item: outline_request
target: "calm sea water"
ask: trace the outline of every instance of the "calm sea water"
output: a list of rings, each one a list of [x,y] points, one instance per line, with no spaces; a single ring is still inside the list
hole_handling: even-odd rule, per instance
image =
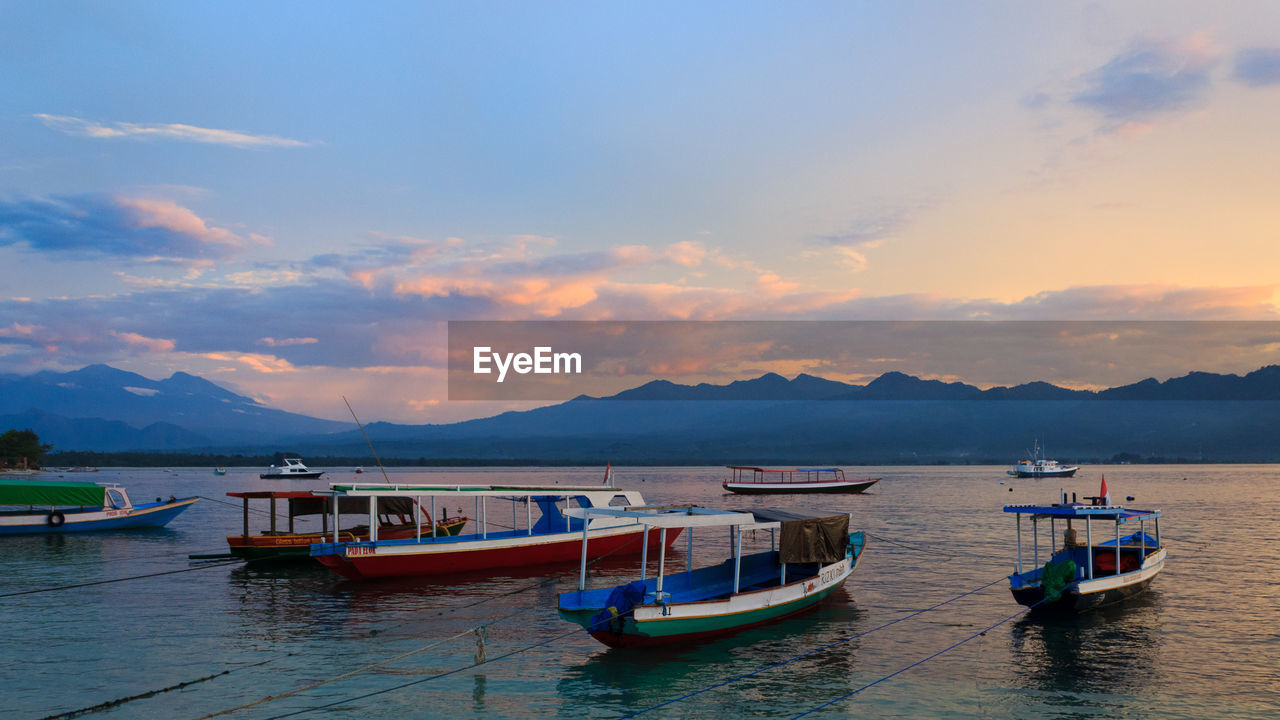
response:
[[[863,632],[1008,575],[1014,559],[1014,518],[999,511],[1003,503],[1051,501],[1059,487],[1092,496],[1104,472],[1114,499],[1135,496],[1132,507],[1159,507],[1170,560],[1147,594],[1129,603],[1071,620],[1015,619],[922,665],[813,713],[810,717],[905,718],[1276,718],[1280,707],[1280,466],[1088,466],[1071,480],[1012,480],[996,467],[846,468],[850,477],[872,475],[884,480],[866,495],[755,498],[723,495],[720,468],[616,468],[618,486],[642,491],[647,501],[737,508],[768,504],[852,511],[855,526],[871,533],[864,561],[839,594],[812,612],[716,641],[685,647],[638,651],[609,650],[556,616],[556,595],[576,587],[576,567],[558,567],[474,577],[371,583],[348,583],[320,568],[258,569],[226,565],[123,582],[0,598],[0,718],[40,718],[216,675],[210,679],[88,715],[117,718],[197,718],[341,675],[431,645],[435,647],[364,672],[223,717],[407,718],[616,717],[657,705]],[[951,604],[808,657],[670,704],[642,717],[794,717],[912,664],[1019,611],[1002,581]],[[239,508],[203,500],[163,530],[65,536],[0,538],[4,556],[0,594],[203,566],[187,554],[225,552],[224,535],[239,533]],[[215,477],[210,470],[103,470],[91,479],[124,483],[136,502],[170,494],[226,500],[226,490],[315,487],[318,481],[261,481],[254,467]],[[600,468],[392,470],[393,482],[597,483]],[[636,573],[638,560],[607,560],[591,579],[593,586],[618,584]],[[695,563],[722,559],[728,540],[704,533],[695,541]],[[477,626],[485,626],[487,664],[428,679],[475,663]],[[684,560],[683,537],[668,558],[676,570]],[[356,478],[346,469],[330,471],[326,482]],[[502,522],[496,504],[488,517]]]

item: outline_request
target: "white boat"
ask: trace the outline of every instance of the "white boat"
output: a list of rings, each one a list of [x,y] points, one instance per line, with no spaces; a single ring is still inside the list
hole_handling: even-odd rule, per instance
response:
[[[196,501],[197,497],[160,499],[153,503],[133,504],[124,488],[118,485],[76,481],[0,479],[0,535],[59,533],[156,527],[162,527]]]
[[[1091,503],[1067,502],[1064,492],[1058,502],[1050,505],[1008,505],[1003,511],[1017,515],[1017,571],[1010,577],[1010,589],[1016,601],[1037,611],[1079,612],[1118,602],[1143,592],[1163,568],[1167,551],[1160,538],[1160,510],[1137,510],[1109,504],[1104,478],[1101,496],[1085,498]],[[1096,520],[1114,523],[1114,535],[1104,542],[1094,538]],[[1041,549],[1040,532],[1047,518],[1049,533],[1047,562],[1040,566]],[[1030,515],[1032,540],[1029,554],[1023,539],[1021,516]],[[1064,529],[1063,545],[1055,551],[1057,527]],[[1072,522],[1084,524],[1082,539]],[[1155,536],[1146,533],[1149,526]],[[1030,568],[1023,565],[1029,559]]]
[[[1064,477],[1072,477],[1079,468],[1075,466],[1063,466],[1056,461],[1044,458],[1037,439],[1030,459],[1018,462],[1007,474],[1014,477],[1031,478]]]
[[[268,470],[260,474],[260,479],[316,479],[323,475],[324,471],[312,471],[298,458],[284,458],[282,466],[271,465]]]
[[[580,624],[597,640],[612,647],[623,648],[693,641],[726,634],[779,619],[813,607],[840,587],[858,565],[866,542],[863,532],[848,532],[849,516],[843,513],[816,514],[777,509],[753,509],[743,513],[690,506],[655,508],[572,508],[567,513],[576,518],[597,516],[632,519],[648,527],[660,528],[663,535],[672,529],[687,529],[686,570],[665,576],[665,550],[660,550],[657,578],[646,578],[647,556],[641,560],[640,579],[617,587],[586,589],[586,540],[578,590],[559,595],[559,613],[563,619]],[[717,565],[690,570],[694,528],[716,529],[711,535],[719,540],[722,529],[730,529],[730,559]],[[743,533],[747,531],[769,530],[770,549],[743,556]],[[773,542],[774,530],[780,530],[776,551]]]
[[[628,518],[595,517],[585,520],[568,516],[566,509],[644,506],[640,492],[616,489],[608,485],[575,486],[415,485],[357,483],[331,485],[330,491],[316,494],[339,499],[328,507],[338,507],[345,498],[368,498],[370,518],[376,517],[380,504],[391,498],[412,499],[415,512],[409,523],[417,528],[409,537],[381,538],[375,521],[371,521],[369,539],[342,543],[332,534],[310,547],[311,556],[336,573],[353,580],[432,575],[578,561],[584,533],[590,538],[590,557],[643,553],[662,537],[669,545],[679,533],[660,533]],[[474,501],[471,533],[453,536],[433,530],[429,519],[436,517],[439,505]],[[330,527],[337,528],[336,517]]]

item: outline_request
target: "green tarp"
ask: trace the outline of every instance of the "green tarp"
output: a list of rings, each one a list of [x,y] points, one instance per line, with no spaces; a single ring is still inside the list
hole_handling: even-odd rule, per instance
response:
[[[0,505],[21,506],[105,506],[105,488],[95,483],[76,481],[43,481],[0,478]]]

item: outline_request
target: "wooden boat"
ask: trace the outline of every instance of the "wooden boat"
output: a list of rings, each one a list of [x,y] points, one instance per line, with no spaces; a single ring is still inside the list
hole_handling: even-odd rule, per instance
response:
[[[1010,577],[1010,588],[1016,601],[1040,611],[1079,612],[1118,602],[1143,592],[1163,568],[1167,552],[1160,539],[1160,510],[1137,510],[1109,504],[1104,479],[1102,496],[1086,498],[1090,503],[1068,502],[1064,492],[1057,503],[1046,505],[1008,505],[1003,510],[1018,517],[1017,571]],[[1024,547],[1021,518],[1024,514],[1031,517],[1032,540],[1030,570],[1024,567]],[[1046,565],[1040,566],[1040,527],[1045,519],[1049,520],[1049,538]],[[1113,537],[1095,543],[1095,521],[1111,521],[1114,526]],[[1064,542],[1055,550],[1058,520],[1064,523]],[[1075,524],[1084,521],[1084,540],[1080,542]],[[1147,534],[1147,522],[1153,522],[1154,536]],[[1122,525],[1130,532],[1122,535]],[[1137,533],[1132,531],[1137,522]]]
[[[114,484],[57,480],[20,480],[0,478],[0,535],[77,532],[162,527],[199,499],[193,497],[133,505],[124,487]]]
[[[478,485],[431,486],[370,484],[334,484],[326,495],[338,498],[367,498],[372,500],[371,515],[386,500],[411,498],[433,515],[438,502],[474,501],[476,525],[472,533],[449,536],[426,527],[412,537],[388,539],[375,529],[366,541],[345,541],[329,532],[325,542],[311,546],[311,555],[335,572],[351,579],[366,579],[444,574],[572,561],[578,560],[583,531],[591,538],[591,558],[638,553],[659,541],[660,533],[655,528],[646,535],[644,526],[625,518],[597,517],[586,521],[565,516],[562,506],[593,508],[644,505],[640,492],[620,490],[606,485],[549,487]],[[496,502],[510,503],[510,525],[504,512],[500,518],[489,506]],[[674,532],[664,537],[668,543],[675,540]]]
[[[271,465],[268,470],[259,475],[260,479],[317,479],[323,475],[324,471],[312,471],[304,464],[300,458],[284,458],[282,466]]]
[[[332,510],[332,498],[306,491],[249,491],[245,492],[228,492],[227,496],[243,499],[243,527],[241,535],[227,537],[229,552],[234,556],[250,560],[310,560],[310,546],[332,537],[328,525]],[[378,508],[378,534],[385,539],[415,537],[422,523],[426,522],[427,532],[442,535],[458,535],[468,520],[466,516],[442,517],[432,526],[431,517],[422,518],[422,511],[406,498],[386,499]],[[359,514],[367,523],[340,530],[337,535],[340,542],[351,542],[369,539],[369,501],[355,498],[343,498],[337,516]],[[269,529],[258,534],[250,535],[250,499],[268,499]],[[320,526],[316,531],[295,531],[295,518],[319,516]],[[277,529],[277,503],[280,499],[285,501],[286,530]]]
[[[732,477],[722,483],[724,490],[739,494],[839,493],[860,493],[878,482],[881,478],[868,478],[861,480],[846,480],[843,470],[839,468],[768,469],[750,466],[726,466],[733,471]]]
[[[1037,439],[1034,449],[1029,459],[1018,462],[1013,469],[1007,471],[1008,475],[1016,477],[1031,478],[1072,477],[1077,470],[1079,466],[1062,466],[1058,461],[1044,458]]]
[[[679,508],[570,509],[571,516],[600,516],[630,519],[665,533],[687,527],[686,571],[665,576],[665,544],[661,544],[657,577],[647,578],[647,556],[641,559],[640,579],[614,588],[586,589],[586,564],[583,560],[578,590],[559,595],[559,613],[563,619],[580,624],[597,640],[612,647],[623,648],[694,640],[731,633],[810,609],[839,588],[859,564],[865,545],[864,533],[848,531],[848,514],[818,514],[775,509],[754,509],[743,513],[692,507]],[[694,529],[727,527],[730,531],[731,557],[719,565],[689,570]],[[746,555],[742,553],[743,532],[750,530],[770,530],[770,549]],[[779,531],[779,544],[774,550],[773,531]],[[590,541],[583,541],[584,558]]]

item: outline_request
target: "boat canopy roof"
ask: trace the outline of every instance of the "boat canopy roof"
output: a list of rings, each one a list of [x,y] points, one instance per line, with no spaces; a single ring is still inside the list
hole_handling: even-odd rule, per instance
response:
[[[0,505],[91,506],[105,506],[105,486],[92,482],[59,480],[37,481],[0,478]]]
[[[329,491],[317,491],[321,495],[375,496],[402,496],[409,497],[421,495],[450,496],[499,496],[503,497],[548,496],[562,496],[581,495],[588,492],[598,493],[603,492],[621,493],[626,492],[615,487],[601,484],[584,486],[558,485],[544,486],[516,485],[512,486],[494,485],[411,485],[376,483],[331,484]]]
[[[1092,505],[1084,503],[1070,503],[1066,504],[1040,505],[1006,505],[1003,512],[1022,514],[1028,514],[1041,517],[1065,517],[1069,518],[1086,517],[1104,519],[1112,519],[1119,523],[1152,519],[1161,517],[1162,513],[1158,510],[1127,509],[1122,506],[1102,505]]]
[[[839,468],[830,467],[794,468],[764,468],[753,466],[740,466],[728,465],[726,468],[740,470],[748,470],[763,473],[779,473],[802,472],[837,472]]]
[[[240,492],[228,492],[227,496],[247,499],[285,499],[288,503],[288,515],[293,517],[328,514],[332,512],[332,497],[327,493],[317,493],[310,491],[244,491]],[[393,496],[379,499],[378,509],[380,513],[408,515],[413,514],[413,501],[410,497]],[[367,514],[369,510],[369,501],[366,496],[341,496],[338,501],[339,514]]]

